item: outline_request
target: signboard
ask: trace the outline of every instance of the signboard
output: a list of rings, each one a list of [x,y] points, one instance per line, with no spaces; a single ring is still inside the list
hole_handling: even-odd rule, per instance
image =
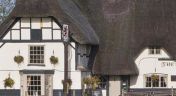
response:
[[[165,61],[161,62],[161,67],[176,67],[176,62],[170,61]]]
[[[68,42],[69,40],[69,30],[68,25],[64,24],[63,26],[62,35],[62,39],[64,42]]]

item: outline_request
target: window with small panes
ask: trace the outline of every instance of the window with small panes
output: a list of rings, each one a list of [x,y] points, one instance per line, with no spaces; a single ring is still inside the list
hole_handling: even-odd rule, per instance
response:
[[[151,88],[156,87],[167,87],[167,75],[163,74],[157,74],[153,75],[149,74],[146,74],[145,77],[145,87],[153,87]]]
[[[27,93],[28,95],[26,96],[41,96],[41,76],[35,75],[28,75],[27,78]]]
[[[30,46],[29,50],[30,50],[29,54],[30,54],[29,58],[30,56],[29,60],[29,63],[32,64],[44,64],[44,46]]]

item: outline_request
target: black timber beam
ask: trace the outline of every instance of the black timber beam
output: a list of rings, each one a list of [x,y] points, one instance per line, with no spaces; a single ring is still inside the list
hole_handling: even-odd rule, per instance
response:
[[[61,40],[42,40],[38,41],[30,40],[1,40],[0,42],[5,43],[35,43],[48,42],[64,42]]]
[[[6,43],[2,43],[0,46],[1,49],[5,44]]]

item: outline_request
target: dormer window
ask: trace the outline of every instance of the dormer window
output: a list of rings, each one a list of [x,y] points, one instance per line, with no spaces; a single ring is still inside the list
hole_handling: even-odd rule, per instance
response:
[[[149,50],[149,54],[160,54],[161,52],[161,48],[159,47],[150,47]]]

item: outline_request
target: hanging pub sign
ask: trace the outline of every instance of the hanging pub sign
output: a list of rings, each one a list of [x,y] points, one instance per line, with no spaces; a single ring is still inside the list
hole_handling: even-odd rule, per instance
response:
[[[69,40],[69,30],[68,25],[64,24],[63,25],[62,35],[62,39],[64,42],[68,42]]]

